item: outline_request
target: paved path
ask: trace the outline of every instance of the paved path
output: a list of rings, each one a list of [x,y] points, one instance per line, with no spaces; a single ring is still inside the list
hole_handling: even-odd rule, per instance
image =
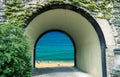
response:
[[[57,67],[53,68],[47,68],[35,69],[33,73],[33,77],[93,77],[85,73],[81,72],[80,71],[73,67]]]

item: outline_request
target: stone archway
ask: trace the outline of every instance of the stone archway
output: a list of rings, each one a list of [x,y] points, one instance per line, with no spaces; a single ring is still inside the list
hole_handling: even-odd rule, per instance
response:
[[[104,35],[100,27],[100,24],[88,13],[81,8],[78,7],[73,5],[67,4],[53,4],[46,6],[39,10],[37,14],[33,16],[32,15],[32,20],[31,18],[28,25],[26,28],[25,34],[29,37],[30,45],[31,45],[31,49],[30,49],[33,54],[34,54],[34,48],[36,41],[42,33],[47,32],[45,31],[56,29],[64,31],[68,33],[73,39],[75,43],[76,51],[75,56],[76,54],[76,64],[75,66],[81,70],[90,74],[94,76],[95,77],[107,77],[106,60],[106,55],[105,51],[106,47],[106,42],[104,38]],[[33,56],[33,64],[34,62],[34,55]]]

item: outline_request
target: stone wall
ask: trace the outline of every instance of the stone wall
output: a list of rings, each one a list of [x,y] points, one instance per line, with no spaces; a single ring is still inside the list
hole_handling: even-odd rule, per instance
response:
[[[109,22],[111,23],[111,27],[112,27],[115,40],[116,44],[116,48],[120,48],[120,1],[119,3],[115,1],[113,4],[114,8],[113,9],[113,17]]]
[[[115,1],[113,4],[113,8],[114,6],[113,11],[113,17],[109,20],[108,21],[110,24],[112,30],[112,34],[114,37],[115,42],[115,46],[109,46],[106,50],[107,65],[108,77],[110,77],[110,74],[108,73],[111,73],[112,68],[115,67],[114,60],[114,54],[113,53],[114,49],[118,49],[119,51],[120,47],[120,1],[119,3]],[[0,23],[6,22],[6,17],[4,13],[6,8],[5,3],[4,4],[3,0],[0,0]],[[48,0],[35,0],[37,1],[33,0],[24,0],[25,2],[25,7],[36,6],[37,3],[41,4],[46,2]],[[35,10],[37,9],[33,9],[31,10]],[[67,1],[69,0],[65,0]]]
[[[3,1],[4,0],[0,0],[0,23],[1,23],[6,21],[6,17],[4,13],[5,11],[6,6],[5,5]]]
[[[118,77],[120,76],[120,63],[115,61],[119,61],[117,60],[119,59],[120,60],[118,56],[120,56],[120,2],[114,1],[113,6],[114,6],[113,10],[112,14],[113,12],[113,18],[110,19],[109,22],[111,25],[111,27],[112,29],[115,42],[115,48],[113,49],[114,53],[114,58],[115,60],[114,59],[115,63],[113,68],[112,66],[111,72],[112,74],[116,74],[117,76]],[[116,54],[116,52],[117,52],[117,53]],[[110,61],[111,61],[111,60],[110,59]]]

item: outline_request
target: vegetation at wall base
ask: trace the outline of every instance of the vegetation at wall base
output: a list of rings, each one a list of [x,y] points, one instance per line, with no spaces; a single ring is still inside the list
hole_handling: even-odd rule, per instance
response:
[[[29,47],[25,36],[23,34],[24,31],[23,28],[21,28],[9,22],[10,23],[5,23],[1,25],[0,26],[0,77],[31,77],[32,75],[31,57],[31,55],[29,51],[28,50]],[[16,22],[17,24],[17,21]]]
[[[32,75],[32,70],[31,55],[33,54],[30,54],[28,42],[27,43],[27,38],[24,34],[24,30],[23,25],[25,25],[25,20],[28,16],[28,12],[22,8],[25,5],[21,3],[17,3],[16,0],[13,0],[9,3],[10,2],[6,3],[5,2],[6,6],[5,14],[7,17],[7,21],[5,23],[1,23],[0,26],[0,77],[31,77]]]
[[[113,17],[112,12],[113,8],[112,2],[116,1],[119,2],[120,2],[120,0],[103,0],[103,2],[98,2],[97,4],[96,0],[48,0],[47,3],[39,4],[39,3],[35,6],[27,5],[26,7],[26,4],[22,2],[23,1],[21,0],[4,0],[6,5],[6,9],[5,13],[7,17],[7,22],[3,24],[0,24],[0,77],[31,77],[31,58],[30,52],[28,50],[28,46],[26,38],[23,34],[24,34],[24,27],[26,24],[27,19],[31,16],[38,12],[39,9],[54,2],[61,3],[70,4],[74,4],[84,8],[91,12],[95,14],[94,16],[99,18],[108,19],[108,20],[112,18]],[[18,1],[22,1],[20,2]],[[26,0],[23,0],[24,1]]]

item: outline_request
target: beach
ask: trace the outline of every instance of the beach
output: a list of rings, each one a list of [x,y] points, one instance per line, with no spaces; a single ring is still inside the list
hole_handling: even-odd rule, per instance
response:
[[[43,68],[50,67],[54,67],[67,66],[74,66],[74,62],[35,62],[35,67],[38,68]]]

